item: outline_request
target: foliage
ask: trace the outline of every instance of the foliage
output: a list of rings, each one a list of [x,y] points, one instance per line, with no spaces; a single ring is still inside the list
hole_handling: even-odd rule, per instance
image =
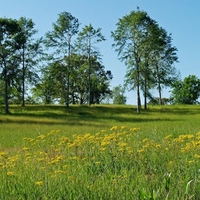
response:
[[[176,104],[196,104],[198,103],[198,99],[200,96],[200,80],[197,76],[193,75],[189,75],[189,76],[184,78],[184,80],[181,80],[177,81],[173,84],[173,88],[171,97],[173,98],[173,102]]]
[[[127,99],[125,95],[124,96],[125,90],[121,85],[118,86],[114,87],[112,91],[113,103],[114,104],[126,104],[126,99]]]
[[[92,65],[93,65],[92,61],[92,57],[96,59],[95,60],[99,61],[100,54],[99,53],[95,45],[96,44],[100,42],[105,41],[105,39],[101,32],[101,28],[95,29],[94,28],[90,23],[88,26],[86,25],[78,35],[76,46],[78,50],[81,54],[82,55],[86,56],[87,60],[88,70],[88,101],[87,101],[89,106],[90,106],[92,102],[93,104],[92,99],[92,76],[94,76],[92,69]],[[94,95],[94,90],[93,92],[93,97]]]
[[[20,30],[17,34],[18,50],[17,54],[19,57],[19,63],[20,67],[18,73],[15,75],[17,80],[16,81],[16,86],[19,98],[18,97],[18,101],[21,101],[22,106],[25,106],[25,95],[27,90],[27,86],[34,85],[38,80],[39,79],[38,72],[36,69],[36,65],[37,67],[39,62],[39,57],[42,53],[42,48],[41,46],[42,42],[42,38],[38,39],[34,38],[36,33],[37,33],[36,29],[34,29],[35,24],[33,23],[32,19],[27,19],[23,17],[21,17],[18,21],[18,25],[20,29]]]
[[[70,76],[72,72],[71,59],[71,54],[73,46],[73,42],[72,38],[78,33],[79,26],[80,24],[77,18],[75,18],[71,13],[65,12],[61,12],[63,13],[60,13],[58,18],[56,22],[54,23],[53,24],[53,30],[46,33],[46,38],[44,41],[47,47],[51,48],[54,51],[51,57],[51,63],[60,62],[60,67],[61,65],[63,69],[62,74],[66,77],[62,79],[63,83],[62,84],[62,88],[64,88],[65,98],[64,103],[65,103],[67,107],[69,107],[70,83]]]
[[[3,80],[4,84],[4,91],[5,109],[5,113],[8,114],[9,112],[9,102],[8,102],[11,89],[15,78],[15,74],[18,70],[17,62],[17,58],[15,54],[17,50],[17,46],[16,35],[19,30],[19,28],[16,20],[4,18],[0,18],[0,78]]]
[[[150,89],[157,86],[158,88],[160,100],[161,98],[161,85],[168,86],[171,81],[176,77],[176,73],[175,69],[172,65],[177,59],[176,52],[176,48],[172,46],[171,41],[171,35],[168,35],[164,29],[159,27],[156,21],[152,20],[145,11],[136,10],[138,11],[133,11],[128,15],[126,15],[117,22],[117,28],[111,35],[113,38],[115,43],[113,45],[118,53],[120,60],[124,61],[127,68],[127,72],[125,77],[126,81],[126,85],[130,85],[131,89],[137,89],[137,112],[140,113],[141,106],[140,93],[140,89],[142,89],[144,93],[145,103],[145,109],[147,102],[146,98],[148,97]]]

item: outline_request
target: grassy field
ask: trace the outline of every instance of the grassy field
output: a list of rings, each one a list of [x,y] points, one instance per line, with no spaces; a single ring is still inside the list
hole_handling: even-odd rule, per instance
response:
[[[100,106],[72,106],[68,108],[61,106],[27,106],[23,108],[15,106],[10,107],[11,115],[0,114],[0,183],[1,199],[150,199],[200,199],[200,106],[151,106],[146,110],[142,110],[141,114],[137,114],[135,106],[98,105]],[[0,111],[4,112],[2,107]]]

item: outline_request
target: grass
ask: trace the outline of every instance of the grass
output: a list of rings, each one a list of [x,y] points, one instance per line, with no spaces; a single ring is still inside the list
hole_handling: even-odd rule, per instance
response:
[[[138,115],[134,106],[98,105],[100,106],[72,106],[68,109],[63,106],[28,106],[24,108],[14,106],[10,107],[11,115],[0,114],[0,180],[1,184],[0,189],[2,199],[126,199],[200,199],[200,116],[200,106],[153,106]]]

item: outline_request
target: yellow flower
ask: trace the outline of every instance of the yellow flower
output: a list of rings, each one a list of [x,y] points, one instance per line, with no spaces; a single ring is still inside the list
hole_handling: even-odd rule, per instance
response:
[[[43,140],[46,136],[44,135],[40,135],[36,138],[38,138]]]
[[[136,151],[139,153],[145,152],[144,151],[144,149],[141,149]]]
[[[7,172],[7,176],[11,176],[14,175],[14,172]]]
[[[36,185],[39,186],[43,185],[43,181],[39,181],[35,182]]]
[[[29,150],[29,148],[27,147],[23,147],[22,150],[25,151]]]
[[[200,158],[200,155],[199,154],[195,154],[194,157],[196,158]]]
[[[194,163],[194,160],[190,160],[189,162],[188,160],[188,164],[190,164]]]
[[[101,164],[101,162],[97,161],[99,162],[95,162],[95,164]]]
[[[117,126],[113,126],[113,128],[112,126],[110,130],[113,131],[114,130],[115,131],[119,128]]]
[[[5,152],[0,152],[0,156],[6,157],[5,156],[8,154]]]

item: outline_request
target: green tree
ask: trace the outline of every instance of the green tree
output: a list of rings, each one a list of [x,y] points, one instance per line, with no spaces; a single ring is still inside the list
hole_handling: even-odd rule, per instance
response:
[[[172,40],[171,33],[169,36],[167,33],[163,28],[158,28],[157,32],[156,30],[157,39],[154,44],[154,47],[151,52],[151,60],[150,66],[151,64],[151,69],[154,80],[155,86],[157,87],[159,95],[159,101],[161,106],[163,104],[162,99],[162,88],[165,87],[170,87],[179,77],[179,75],[176,69],[173,64],[178,61],[177,53],[176,55],[177,49],[172,44]]]
[[[19,47],[18,48],[19,55],[20,59],[21,67],[18,74],[18,91],[21,91],[21,96],[22,106],[25,106],[25,102],[26,84],[35,84],[39,77],[35,67],[39,63],[39,59],[38,55],[42,55],[42,50],[41,46],[42,42],[42,39],[37,39],[39,40],[34,39],[34,37],[37,32],[34,28],[34,24],[35,25],[31,19],[27,19],[23,17],[21,17],[18,21],[19,26],[20,30],[17,37]]]
[[[100,42],[105,41],[105,37],[103,36],[101,32],[101,28],[96,29],[92,28],[94,27],[90,24],[84,27],[81,32],[79,32],[77,40],[77,48],[80,52],[80,54],[85,55],[88,59],[88,104],[90,107],[91,103],[91,87],[92,89],[91,83],[92,85],[91,76],[92,76],[91,69],[92,68],[91,57],[96,57],[97,59],[100,55],[95,45],[96,44]]]
[[[173,103],[178,104],[196,104],[198,103],[198,99],[200,96],[200,80],[197,76],[193,75],[189,75],[187,78],[186,76],[182,82],[182,80],[176,81],[173,85],[173,90],[170,92],[172,92],[171,97],[173,99]]]
[[[9,19],[5,18],[1,18],[0,21],[0,66],[1,72],[0,76],[4,83],[4,91],[5,109],[5,113],[8,114],[9,112],[9,92],[11,88],[15,74],[18,69],[17,70],[18,65],[16,64],[18,60],[16,56],[17,47],[16,36],[19,31],[19,27],[17,21],[18,20]]]
[[[127,98],[125,95],[125,90],[121,85],[117,85],[119,86],[114,87],[112,91],[113,103],[114,104],[126,104]]]
[[[113,46],[118,53],[120,60],[124,61],[127,68],[127,73],[126,75],[127,79],[126,83],[132,84],[131,89],[134,89],[136,86],[137,94],[137,113],[140,113],[141,107],[140,91],[141,75],[141,63],[143,62],[146,53],[149,49],[151,43],[149,39],[150,37],[149,35],[151,27],[156,23],[146,14],[148,13],[141,11],[133,11],[128,15],[127,15],[122,18],[118,20],[120,21],[116,24],[118,28],[113,32],[110,33],[113,38],[115,43],[114,42]]]
[[[53,56],[54,60],[59,60],[59,62],[62,62],[62,65],[58,65],[63,67],[62,73],[64,74],[65,78],[64,80],[63,78],[63,85],[64,83],[66,92],[65,103],[67,107],[69,107],[70,83],[71,66],[70,62],[71,54],[73,46],[73,42],[72,38],[78,33],[79,25],[80,25],[78,19],[71,15],[72,14],[67,12],[63,12],[61,13],[60,13],[58,18],[56,22],[54,23],[53,24],[53,30],[48,32],[46,35],[46,39],[44,41],[45,45],[50,48],[54,50]],[[54,58],[56,54],[58,57]]]
[[[62,104],[65,102],[66,92],[65,84],[62,83],[65,81],[65,75],[63,72],[63,62],[58,60],[57,60],[42,70],[42,75],[41,82],[36,85],[34,89],[32,89],[32,93],[36,100],[42,100],[43,103],[47,104],[52,103],[56,101]],[[78,103],[83,104],[87,102],[87,93],[88,71],[88,61],[86,56],[82,55],[75,54],[71,54],[71,62],[72,70],[70,74],[70,98],[69,102],[74,104]],[[106,94],[110,94],[111,92],[109,88],[110,82],[112,75],[111,71],[106,71],[103,65],[94,58],[92,56],[91,61],[91,75],[92,73],[91,80],[92,84],[91,91],[91,103],[100,103],[104,99]]]

